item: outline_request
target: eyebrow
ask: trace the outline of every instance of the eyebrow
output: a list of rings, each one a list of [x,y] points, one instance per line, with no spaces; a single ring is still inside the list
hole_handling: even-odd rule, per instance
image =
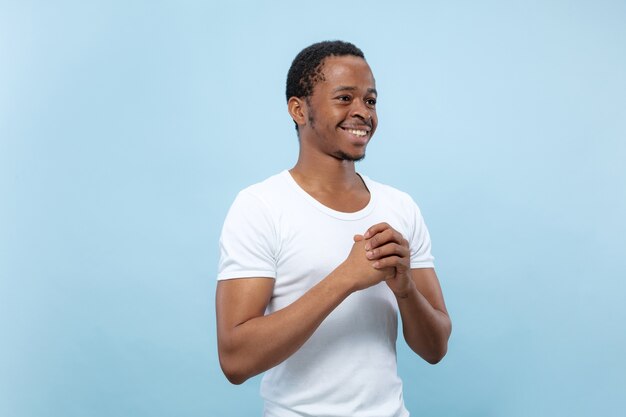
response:
[[[349,86],[339,86],[333,90],[333,93],[336,93],[342,91],[353,91],[357,90],[357,87]],[[377,92],[378,91],[374,88],[368,88],[367,91],[368,93],[372,93],[376,95],[378,95]]]

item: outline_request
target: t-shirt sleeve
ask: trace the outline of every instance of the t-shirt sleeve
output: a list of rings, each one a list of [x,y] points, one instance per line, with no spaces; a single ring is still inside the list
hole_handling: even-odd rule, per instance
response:
[[[434,268],[434,258],[431,253],[431,242],[429,233],[419,208],[415,202],[411,200],[413,212],[413,217],[414,225],[413,232],[409,240],[410,250],[410,256],[411,268]]]
[[[257,197],[246,190],[242,190],[238,195],[229,210],[224,223],[220,239],[220,259],[218,269],[218,280],[252,277],[261,277],[276,278],[276,231],[269,207]]]

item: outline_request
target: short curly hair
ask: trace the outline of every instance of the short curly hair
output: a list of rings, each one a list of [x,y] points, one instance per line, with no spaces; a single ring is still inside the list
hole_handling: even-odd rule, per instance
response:
[[[302,50],[294,59],[288,72],[286,86],[286,97],[287,101],[292,97],[304,98],[308,97],[312,94],[314,86],[320,81],[324,79],[322,71],[322,66],[324,59],[330,56],[344,56],[349,55],[359,57],[365,59],[363,52],[357,47],[351,43],[337,40],[333,41],[324,41],[313,44]]]

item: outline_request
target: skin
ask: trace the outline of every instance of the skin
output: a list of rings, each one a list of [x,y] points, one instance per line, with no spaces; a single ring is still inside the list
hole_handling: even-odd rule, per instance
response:
[[[401,317],[404,338],[413,351],[430,363],[437,363],[445,356],[451,329],[451,323],[436,273],[433,268],[411,269],[409,244],[401,234],[386,223],[379,223],[353,238],[353,247],[347,258],[332,272],[290,305],[269,315],[264,314],[273,292],[274,280],[265,276],[220,281],[217,286],[216,301],[218,348],[221,367],[230,382],[238,384],[281,363],[300,348],[329,314],[352,293],[385,281],[396,297]],[[377,126],[375,81],[366,60],[353,56],[327,57],[323,62],[324,79],[316,84],[310,97],[305,98],[291,97],[288,102],[289,113],[298,125],[300,144],[299,159],[289,173],[303,189],[323,204],[337,211],[354,212],[364,208],[370,200],[369,192],[355,170],[355,161],[364,158],[366,148]],[[366,131],[364,136],[356,135],[352,129]]]

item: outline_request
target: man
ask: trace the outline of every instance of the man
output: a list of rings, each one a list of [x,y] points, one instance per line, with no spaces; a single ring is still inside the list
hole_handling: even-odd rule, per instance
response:
[[[396,366],[397,311],[401,315],[404,338],[413,351],[430,363],[438,363],[446,353],[451,324],[433,265],[429,235],[418,208],[408,195],[355,172],[355,162],[361,160],[377,126],[375,80],[362,52],[349,42],[320,42],[303,50],[294,60],[287,76],[288,111],[295,122],[300,144],[299,159],[294,167],[240,192],[226,218],[220,242],[221,252],[216,299],[218,344],[221,367],[230,382],[238,384],[266,370],[261,387],[266,417],[325,416],[407,416]]]

